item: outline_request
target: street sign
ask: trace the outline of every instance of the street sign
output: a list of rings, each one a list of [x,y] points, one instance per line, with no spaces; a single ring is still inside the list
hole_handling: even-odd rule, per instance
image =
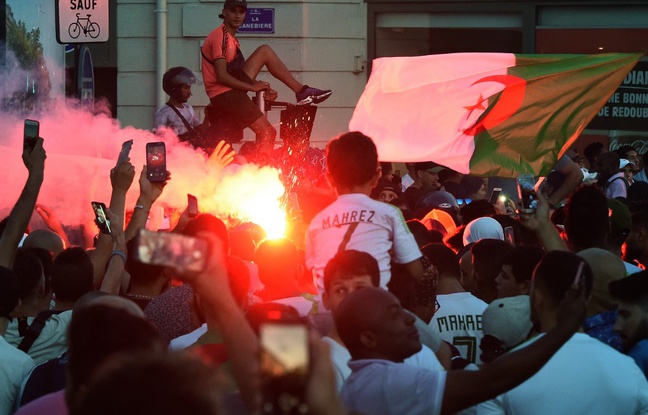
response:
[[[94,43],[106,42],[109,38],[109,0],[56,0],[56,31],[57,41],[61,44]]]
[[[77,77],[77,96],[81,102],[91,108],[94,103],[94,92],[95,94],[94,85],[95,82],[94,77],[94,72],[92,59],[90,51],[87,46],[80,46],[76,71]]]
[[[238,30],[239,33],[254,33],[273,34],[275,31],[275,8],[248,8],[246,14],[245,20]]]

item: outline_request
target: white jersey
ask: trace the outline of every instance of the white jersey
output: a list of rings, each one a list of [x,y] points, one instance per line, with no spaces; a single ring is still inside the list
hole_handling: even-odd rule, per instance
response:
[[[543,414],[603,414],[607,415],[622,414],[648,414],[648,383],[643,373],[631,358],[622,354],[600,341],[582,333],[577,333],[566,342],[536,374],[517,387],[494,399],[477,405],[477,414],[523,414],[528,415]],[[520,346],[524,347],[537,339],[536,338]]]
[[[450,294],[438,295],[437,300],[439,304],[439,309],[435,314],[429,325],[439,333],[442,339],[456,347],[460,352],[463,358],[473,363],[481,364],[479,345],[483,336],[482,325],[482,315],[487,306],[486,303],[468,292],[462,292]]]
[[[314,270],[314,281],[320,295],[324,290],[323,283],[323,271],[329,260],[335,256],[344,240],[349,239],[344,249],[361,251],[369,253],[378,261],[380,272],[380,287],[385,288],[390,279],[390,260],[402,264],[412,262],[422,256],[415,240],[404,221],[401,211],[395,206],[373,200],[366,195],[357,193],[338,196],[336,201],[323,210],[314,217],[308,229],[305,250],[307,267]]]

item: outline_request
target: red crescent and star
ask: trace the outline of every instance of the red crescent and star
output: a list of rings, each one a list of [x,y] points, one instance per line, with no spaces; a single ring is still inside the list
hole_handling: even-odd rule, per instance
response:
[[[526,89],[526,82],[524,79],[510,75],[495,75],[482,78],[474,82],[471,86],[479,83],[488,82],[498,82],[505,86],[501,93],[500,98],[497,103],[481,116],[474,124],[463,131],[465,135],[475,136],[500,124],[512,116],[522,105]],[[469,119],[473,112],[477,110],[487,110],[488,106],[488,98],[484,98],[481,92],[474,105],[464,107],[468,112],[466,119]]]

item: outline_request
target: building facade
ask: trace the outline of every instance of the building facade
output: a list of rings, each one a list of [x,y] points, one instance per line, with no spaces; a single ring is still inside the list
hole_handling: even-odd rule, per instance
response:
[[[274,32],[259,34],[243,33],[239,35],[243,52],[248,54],[264,42],[271,45],[285,61],[290,70],[304,83],[335,90],[332,97],[320,105],[311,140],[315,145],[323,146],[330,137],[345,131],[370,71],[372,58],[460,52],[570,53],[631,52],[648,49],[648,1],[456,1],[405,0],[396,2],[383,0],[267,0],[260,2],[250,2],[250,7],[274,9]],[[117,116],[122,124],[151,129],[151,117],[160,100],[159,75],[156,65],[160,53],[158,40],[160,13],[166,14],[166,67],[182,65],[199,72],[200,58],[199,48],[207,34],[221,23],[218,15],[222,7],[222,0],[117,0]],[[587,131],[593,138],[642,135],[642,119],[629,130],[619,122]],[[293,94],[264,71],[259,77],[270,82],[280,92],[280,100],[293,101]],[[209,102],[200,85],[194,87],[193,104],[200,109]],[[278,114],[269,113],[271,121],[278,122]],[[166,12],[158,10],[160,3],[166,3]]]

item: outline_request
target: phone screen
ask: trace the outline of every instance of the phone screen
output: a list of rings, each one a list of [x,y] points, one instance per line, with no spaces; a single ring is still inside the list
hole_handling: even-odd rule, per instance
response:
[[[167,180],[166,153],[165,144],[162,142],[156,142],[154,143],[148,143],[146,147],[147,159],[147,179],[152,182],[163,182]]]
[[[98,202],[91,202],[95,215],[95,222],[101,232],[107,234],[111,234],[111,227],[110,222],[107,217],[105,211],[106,207],[104,203]]]
[[[30,149],[30,152],[34,148],[38,140],[39,136],[39,122],[35,120],[27,119],[24,122],[24,147]]]
[[[505,239],[511,246],[515,247],[515,240],[514,231],[512,226],[508,226],[504,228],[504,233]]]
[[[131,140],[125,141],[122,145],[120,153],[115,167],[119,166],[122,162],[128,158],[132,147],[133,142],[132,138]]]
[[[522,174],[518,176],[518,192],[522,205],[523,213],[530,213],[534,212],[537,207],[537,195],[535,191],[535,177],[531,174]]]
[[[260,367],[263,397],[263,413],[297,413],[297,408],[304,404],[304,394],[310,367],[308,335],[308,329],[305,324],[296,322],[266,322],[260,325]]]
[[[142,229],[139,233],[134,254],[135,258],[141,262],[154,265],[167,266],[175,269],[181,272],[199,272],[203,270],[205,266],[208,254],[208,245],[205,240],[180,234],[167,232],[155,232]]]
[[[501,188],[494,188],[491,194],[489,201],[490,204],[496,204],[498,201],[498,199],[502,190]]]
[[[196,197],[190,194],[187,194],[188,204],[187,210],[189,218],[195,218],[198,214],[199,213],[198,208],[198,201]]]

